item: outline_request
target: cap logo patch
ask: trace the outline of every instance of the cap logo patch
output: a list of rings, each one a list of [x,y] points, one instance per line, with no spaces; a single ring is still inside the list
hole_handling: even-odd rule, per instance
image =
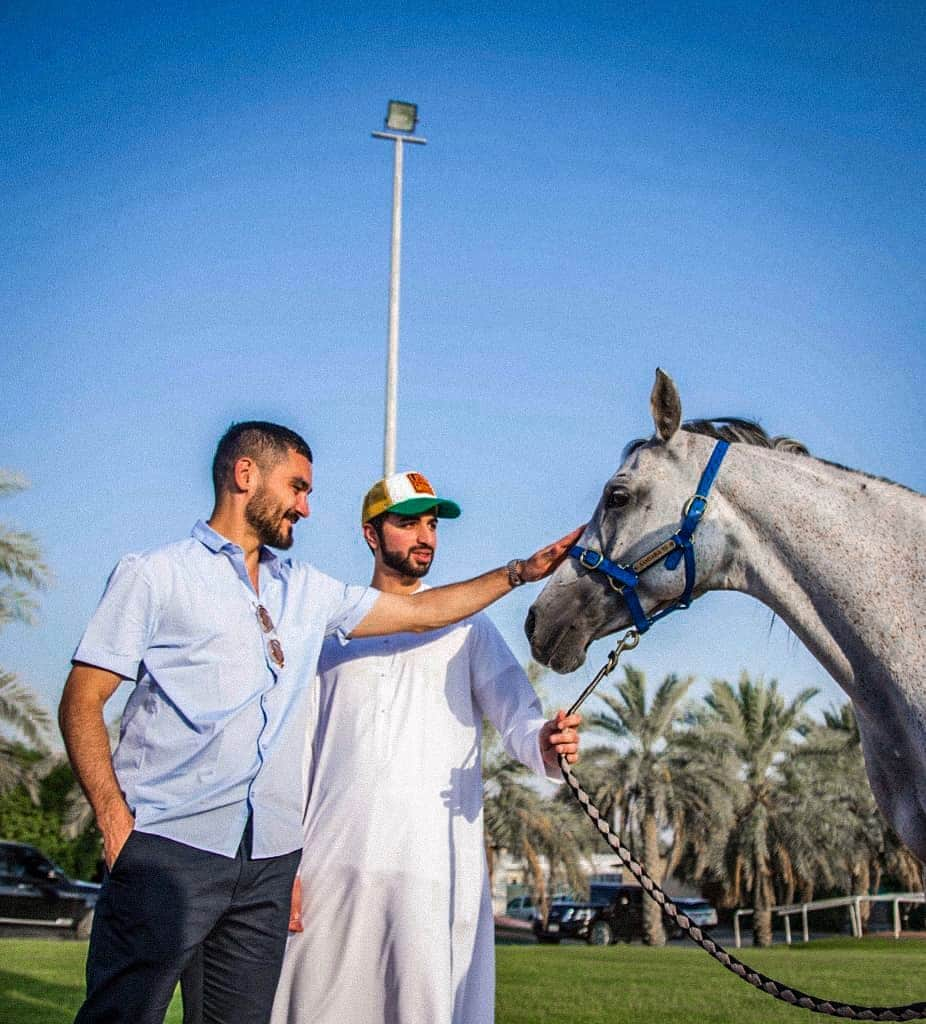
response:
[[[428,480],[421,474],[415,472],[411,472],[406,475],[408,480],[415,492],[421,494],[434,495],[434,491]]]

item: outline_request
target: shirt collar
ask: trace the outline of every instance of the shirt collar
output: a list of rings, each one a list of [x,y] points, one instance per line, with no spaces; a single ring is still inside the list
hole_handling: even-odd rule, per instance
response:
[[[202,543],[206,548],[214,553],[224,552],[228,554],[243,554],[242,549],[219,533],[202,520],[198,520],[192,529],[191,536]],[[260,549],[259,560],[275,578],[281,578],[285,576],[290,566],[289,560],[283,561],[269,547],[262,545]]]

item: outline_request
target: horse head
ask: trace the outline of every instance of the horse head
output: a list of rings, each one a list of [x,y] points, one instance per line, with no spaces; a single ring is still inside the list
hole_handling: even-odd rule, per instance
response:
[[[715,443],[708,437],[681,430],[681,403],[676,386],[668,375],[658,369],[651,397],[651,411],[656,433],[650,439],[631,442],[624,451],[622,464],[608,482],[580,540],[580,547],[628,567],[676,534],[688,500],[697,493],[698,483]],[[590,642],[634,624],[627,601],[614,581],[588,564],[591,559],[572,557],[557,569],[528,613],[525,629],[535,659],[559,672],[569,672],[581,665]],[[652,616],[676,602],[686,586],[684,559],[669,569],[662,560],[640,575],[636,593],[647,615]],[[691,598],[711,588],[712,578],[723,559],[724,535],[714,508],[701,522],[692,541],[697,573]]]

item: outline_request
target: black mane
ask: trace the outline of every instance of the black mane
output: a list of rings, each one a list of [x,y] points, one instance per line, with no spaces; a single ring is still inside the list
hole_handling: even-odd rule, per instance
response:
[[[788,436],[771,436],[755,421],[733,417],[719,417],[710,419],[697,419],[684,422],[680,428],[686,431],[733,443],[741,443],[810,457],[811,453],[803,443]],[[852,468],[836,462],[820,458],[820,462],[838,469],[897,486],[912,493],[920,494],[913,489],[888,478]],[[624,450],[623,458],[652,439],[632,440]]]
[[[771,437],[758,423],[747,419],[731,417],[718,417],[710,419],[699,419],[687,421],[682,424],[681,429],[694,433],[733,443],[743,443],[765,448],[776,449],[809,456],[809,451],[801,442],[786,436]],[[651,440],[640,438],[628,443],[624,450],[623,458]]]
[[[682,429],[732,443],[743,443],[765,448],[781,450],[803,455],[811,454],[806,446],[796,439],[786,436],[770,436],[758,423],[746,419],[730,417],[690,420],[682,424]]]

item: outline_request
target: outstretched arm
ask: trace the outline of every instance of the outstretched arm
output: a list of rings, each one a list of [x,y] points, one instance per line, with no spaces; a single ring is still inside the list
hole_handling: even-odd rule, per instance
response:
[[[422,632],[438,629],[474,614],[489,605],[512,589],[507,568],[502,567],[470,580],[419,592],[412,595],[381,594],[368,614],[351,632],[352,637],[376,636],[398,632]],[[571,546],[576,543],[583,530],[583,526],[554,543],[542,549],[520,563],[519,574],[523,582],[535,582],[547,576],[562,562]]]
[[[59,724],[74,772],[93,809],[103,838],[104,858],[107,868],[111,868],[134,826],[134,818],[124,798],[113,768],[109,740],[103,715],[103,707],[123,679],[118,674],[86,664],[76,663],[69,674],[59,708]]]

